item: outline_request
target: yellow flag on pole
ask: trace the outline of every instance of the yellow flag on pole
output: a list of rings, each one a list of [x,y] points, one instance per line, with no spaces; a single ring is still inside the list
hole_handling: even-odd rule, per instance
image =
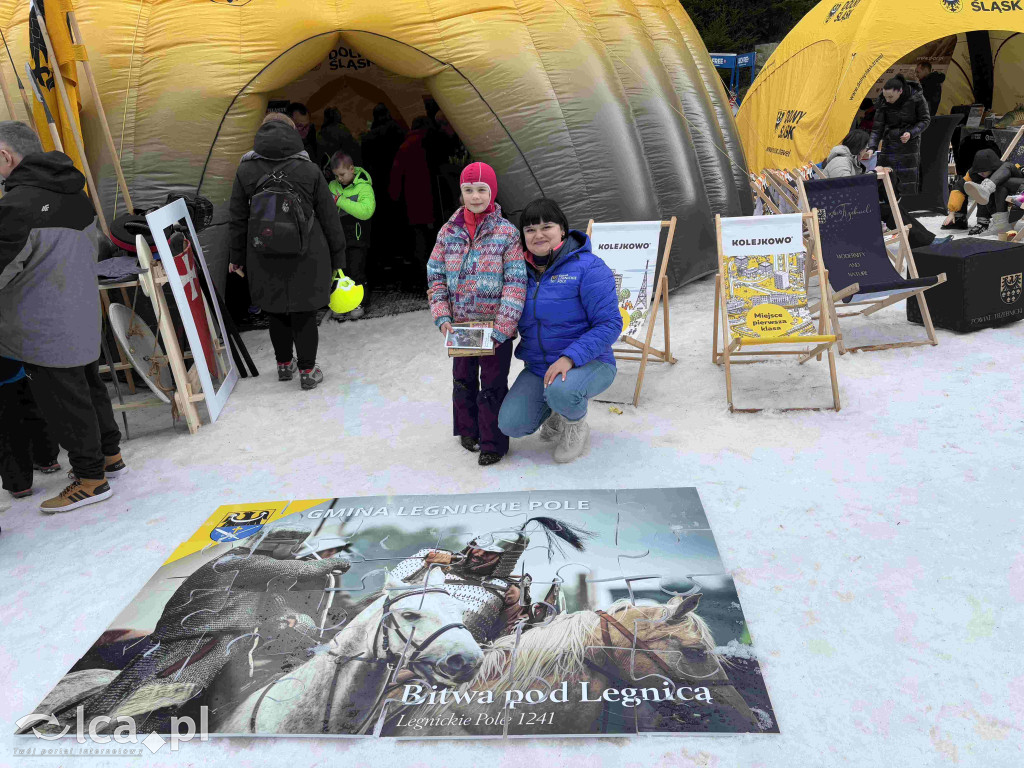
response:
[[[35,12],[30,13],[29,35],[33,77],[52,114],[62,141],[64,151],[79,169],[83,169],[81,157],[78,152],[73,130],[81,131],[80,109],[82,104],[79,95],[77,61],[84,58],[82,47],[74,45],[67,13],[74,9],[71,0],[33,0],[34,7],[43,14],[56,61],[51,63]],[[67,92],[73,115],[67,115],[54,78],[54,67],[59,67]],[[46,123],[45,112],[41,104],[33,101],[33,111],[36,124],[41,126]],[[44,149],[48,151],[55,149],[51,138],[47,132],[41,131],[40,136]]]

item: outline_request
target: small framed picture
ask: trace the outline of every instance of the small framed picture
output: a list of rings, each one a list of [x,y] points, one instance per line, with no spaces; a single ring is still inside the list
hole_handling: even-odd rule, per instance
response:
[[[450,357],[461,356],[481,356],[494,354],[491,323],[474,323],[453,323],[453,330],[447,333],[445,337],[445,346]]]

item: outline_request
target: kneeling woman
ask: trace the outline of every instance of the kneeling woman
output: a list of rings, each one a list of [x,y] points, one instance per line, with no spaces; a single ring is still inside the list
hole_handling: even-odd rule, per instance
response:
[[[589,400],[609,387],[617,374],[611,346],[623,332],[613,273],[606,263],[592,253],[589,237],[568,227],[567,218],[554,201],[542,198],[527,205],[520,218],[520,234],[526,257],[528,278],[526,304],[518,326],[522,339],[515,353],[526,365],[506,396],[499,415],[499,428],[510,437],[524,437],[541,428],[541,440],[557,440],[553,459],[564,464],[582,455],[591,431],[585,420]]]

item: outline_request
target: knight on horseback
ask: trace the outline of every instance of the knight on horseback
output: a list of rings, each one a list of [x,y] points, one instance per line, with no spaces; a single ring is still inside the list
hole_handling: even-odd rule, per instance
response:
[[[578,551],[584,551],[584,539],[592,535],[589,531],[554,518],[534,516],[517,529],[504,529],[477,536],[460,552],[432,549],[422,549],[400,563],[391,571],[392,576],[412,585],[424,581],[432,566],[440,566],[445,572],[445,588],[452,596],[466,604],[463,622],[481,646],[513,632],[523,619],[529,624],[546,620],[557,608],[548,602],[558,589],[552,590],[544,603],[532,604],[530,593],[531,578],[529,574],[513,575],[513,571],[529,545],[530,539],[525,530],[530,523],[537,523],[546,536],[549,562],[555,552],[563,553],[561,541]]]
[[[318,542],[312,539],[312,529],[301,524],[288,522],[263,528],[226,553],[199,567],[181,583],[165,605],[159,622],[141,650],[111,683],[84,702],[86,715],[142,716],[164,707],[177,706],[196,697],[213,686],[215,679],[231,661],[240,661],[252,676],[253,650],[278,640],[285,625],[291,630],[316,626],[313,620],[289,605],[292,590],[324,589],[328,576],[346,572],[351,565],[336,542]]]

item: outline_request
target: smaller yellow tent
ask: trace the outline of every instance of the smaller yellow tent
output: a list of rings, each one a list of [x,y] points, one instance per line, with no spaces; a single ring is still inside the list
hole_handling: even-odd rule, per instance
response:
[[[750,169],[793,168],[808,162],[820,162],[849,130],[859,106],[881,74],[907,54],[933,40],[960,33],[995,29],[1024,34],[1024,11],[1019,0],[903,0],[897,4],[887,0],[827,0],[816,5],[783,40],[751,86],[736,119]]]

